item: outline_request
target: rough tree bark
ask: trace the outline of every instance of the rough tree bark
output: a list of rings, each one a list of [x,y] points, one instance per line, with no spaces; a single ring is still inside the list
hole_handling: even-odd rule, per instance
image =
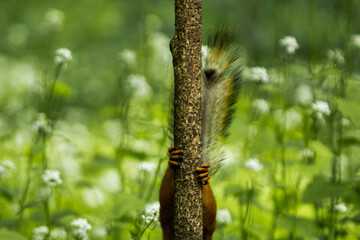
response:
[[[175,0],[175,34],[171,42],[170,46],[173,57],[175,84],[174,115],[174,145],[179,148],[184,150],[184,161],[179,170],[175,174],[175,240],[203,240],[203,229],[202,196],[201,185],[195,177],[195,167],[201,165],[202,157],[201,128],[201,121],[200,106],[201,100],[200,93],[202,72],[201,65],[201,0]]]

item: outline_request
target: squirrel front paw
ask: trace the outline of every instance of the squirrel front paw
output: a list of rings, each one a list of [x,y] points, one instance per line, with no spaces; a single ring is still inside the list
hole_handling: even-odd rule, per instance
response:
[[[198,178],[202,183],[204,185],[210,184],[209,183],[210,176],[208,170],[210,166],[210,164],[203,164],[203,165],[197,168],[196,171],[198,175]]]
[[[179,149],[176,147],[170,147],[168,150],[168,151],[170,154],[169,162],[169,166],[173,168],[179,166],[183,159],[183,151]]]

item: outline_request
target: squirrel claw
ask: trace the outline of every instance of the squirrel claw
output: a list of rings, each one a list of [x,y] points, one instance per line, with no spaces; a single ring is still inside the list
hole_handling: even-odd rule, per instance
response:
[[[196,171],[198,175],[199,180],[201,181],[203,185],[207,185],[209,182],[210,176],[208,170],[208,169],[210,166],[210,164],[203,164],[203,165],[197,168]]]
[[[172,167],[178,167],[180,164],[183,158],[183,151],[179,149],[176,147],[170,147],[168,151],[170,154],[169,165]]]

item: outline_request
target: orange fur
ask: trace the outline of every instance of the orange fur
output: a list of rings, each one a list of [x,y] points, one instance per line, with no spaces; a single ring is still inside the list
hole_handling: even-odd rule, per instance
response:
[[[160,189],[160,221],[163,231],[163,240],[175,240],[174,229],[174,213],[175,209],[174,202],[174,171],[175,171],[172,167],[168,166],[168,167],[162,181]],[[203,240],[211,240],[216,227],[216,202],[213,193],[209,184],[205,184],[207,185],[203,185]]]

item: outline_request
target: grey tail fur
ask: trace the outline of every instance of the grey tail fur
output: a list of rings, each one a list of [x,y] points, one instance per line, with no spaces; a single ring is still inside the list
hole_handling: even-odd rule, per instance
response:
[[[229,30],[222,30],[217,32],[210,38],[208,48],[205,54],[202,87],[202,121],[203,163],[208,163],[211,165],[210,174],[213,175],[217,172],[224,158],[224,153],[222,149],[223,140],[228,136],[228,129],[232,121],[236,109],[235,107],[240,89],[241,81],[241,72],[240,51],[238,47],[232,46],[232,36]]]

